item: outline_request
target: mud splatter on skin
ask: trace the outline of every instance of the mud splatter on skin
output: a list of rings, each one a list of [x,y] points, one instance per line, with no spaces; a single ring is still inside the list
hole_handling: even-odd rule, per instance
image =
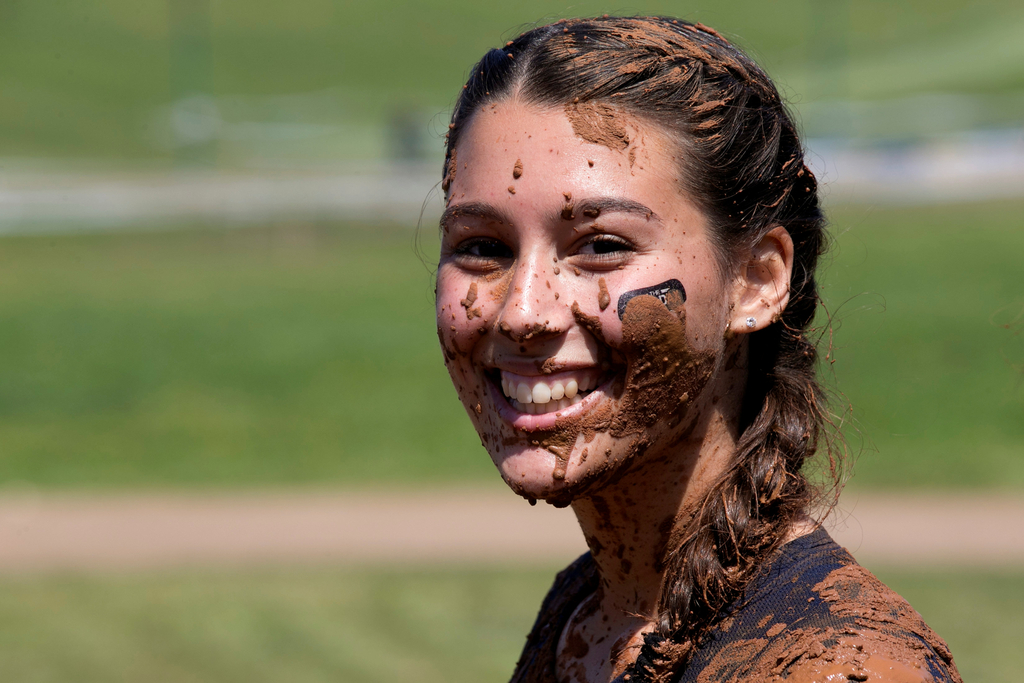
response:
[[[624,367],[612,384],[611,398],[576,420],[564,420],[553,430],[532,433],[532,438],[555,456],[556,463],[552,473],[553,480],[564,487],[544,498],[555,507],[564,507],[591,488],[613,478],[622,469],[620,465],[637,461],[650,444],[648,430],[659,423],[674,430],[687,418],[693,397],[698,397],[712,375],[715,359],[713,352],[696,352],[690,345],[685,332],[685,311],[670,312],[656,297],[644,295],[630,300],[623,318],[623,338],[621,348],[615,349],[605,340],[600,320],[595,316],[587,316],[575,301],[571,310],[578,324],[592,334],[599,344],[599,361]],[[566,487],[563,483],[570,454],[581,436],[584,443],[589,443],[597,433],[604,431],[619,439],[633,438],[624,446],[622,458],[617,462],[606,461]],[[520,436],[511,443],[522,442]]]
[[[469,283],[469,291],[466,292],[466,298],[461,300],[459,303],[462,304],[462,308],[468,308],[473,305],[476,301],[476,283]]]
[[[596,316],[589,316],[583,313],[577,302],[574,301],[570,309],[577,323],[583,327],[600,341],[604,341],[603,334],[603,328],[599,318]]]
[[[456,178],[457,166],[457,158],[456,151],[453,147],[450,152],[449,160],[444,177],[442,181],[442,188],[443,192],[447,193],[452,185],[453,185]]]
[[[599,292],[598,301],[600,310],[603,311],[610,305],[610,297],[604,277],[600,278],[598,283],[599,287]]]
[[[537,364],[538,370],[543,374],[552,374],[560,371],[566,366],[561,362],[552,357],[550,357]]]
[[[467,319],[471,319],[482,316],[479,308],[471,308],[477,299],[477,282],[472,282],[469,286],[466,297],[459,302],[466,310]]]
[[[437,333],[438,337],[443,353],[446,367],[450,362],[456,358],[458,354],[457,350],[448,344],[444,332],[440,326],[437,326]]]
[[[565,105],[565,113],[576,135],[590,143],[601,145],[613,150],[624,150],[629,146],[630,140],[622,112],[609,105],[599,102],[582,102]]]
[[[564,200],[564,204],[560,215],[563,220],[575,220],[575,215],[574,211],[575,207],[571,193],[567,192],[563,194]]]
[[[492,301],[496,303],[502,303],[507,296],[514,274],[513,269],[507,270],[497,270],[485,276],[484,279],[489,282],[499,280],[497,284],[492,288],[489,295]]]
[[[552,472],[552,479],[556,481],[564,481],[567,468],[568,460],[557,452],[556,455],[556,464]]]
[[[541,335],[547,334],[550,330],[547,323],[534,323],[526,328],[526,332],[520,334],[513,332],[512,328],[508,323],[503,321],[499,326],[499,329],[502,334],[513,341],[520,343]]]

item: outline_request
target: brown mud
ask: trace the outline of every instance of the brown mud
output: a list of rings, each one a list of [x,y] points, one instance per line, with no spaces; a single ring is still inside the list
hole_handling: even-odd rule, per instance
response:
[[[577,136],[593,144],[598,144],[613,150],[624,150],[629,146],[630,140],[626,126],[623,120],[623,114],[612,106],[599,102],[568,103],[565,107],[565,113],[571,124],[574,132]]]
[[[471,307],[476,300],[478,295],[477,282],[472,282],[469,286],[466,297],[460,301],[460,304],[467,309]]]
[[[564,200],[564,204],[560,215],[563,220],[575,220],[575,205],[572,198],[572,193],[567,192],[563,194]]]
[[[456,148],[451,148],[448,164],[445,170],[445,174],[442,181],[442,188],[443,192],[447,193],[455,181],[457,169],[457,159]]]
[[[561,371],[565,367],[563,363],[552,357],[550,357],[538,363],[538,370],[544,374],[550,374]]]
[[[466,313],[467,319],[471,320],[474,318],[482,316],[481,309],[472,307],[477,299],[477,282],[471,282],[465,299],[460,300],[460,304],[466,309]]]
[[[767,637],[738,641],[720,651],[698,677],[698,683],[776,682],[809,683],[820,681],[885,681],[889,683],[928,683],[933,681],[927,661],[937,655],[955,682],[962,683],[946,643],[927,626],[916,611],[901,597],[858,564],[849,564],[833,571],[812,589],[827,603],[835,627],[793,628],[779,622],[766,631]]]
[[[505,299],[512,281],[514,271],[510,269],[508,270],[496,270],[484,277],[486,281],[500,280],[490,291],[490,298],[497,303],[502,303]]]
[[[598,301],[600,310],[603,311],[610,305],[610,297],[605,280],[603,277],[599,279],[599,292]]]
[[[763,635],[716,646],[713,640],[696,647],[690,642],[680,644],[665,640],[654,648],[657,660],[664,663],[686,661],[705,645],[720,648],[700,671],[694,671],[698,683],[840,683],[856,682],[899,683],[933,683],[932,668],[946,672],[953,683],[963,683],[946,643],[929,628],[905,600],[852,560],[811,588],[828,608],[828,621],[815,620],[820,626],[799,628],[778,622]],[[564,633],[566,646],[575,631],[571,626],[601,591],[601,578],[592,557],[584,555],[558,575],[539,612],[511,681],[557,681],[557,673],[582,649],[579,642],[558,651],[560,635]],[[679,680],[681,671],[659,671],[650,680],[662,683]],[[716,627],[724,634],[734,627],[739,615],[735,613]],[[757,624],[762,629],[774,620],[769,614]],[[797,606],[795,622],[805,621]]]
[[[560,422],[558,428],[533,434],[535,441],[554,455],[556,460],[552,475],[554,481],[564,481],[569,456],[581,435],[585,444],[591,442],[597,433],[604,431],[619,439],[632,438],[626,446],[623,462],[634,462],[649,446],[648,429],[659,423],[674,430],[687,418],[693,397],[699,396],[711,376],[715,359],[713,353],[698,353],[690,346],[685,329],[685,310],[669,311],[658,298],[647,295],[634,297],[627,305],[623,317],[623,339],[621,348],[615,350],[604,337],[600,319],[582,312],[577,302],[573,303],[571,310],[577,322],[595,337],[601,349],[598,359],[605,363],[620,355],[626,366],[612,387],[612,398],[618,402],[617,411],[609,401],[578,420]],[[597,482],[605,480],[621,468],[607,462],[567,488],[548,498],[548,502],[558,507],[565,506]]]

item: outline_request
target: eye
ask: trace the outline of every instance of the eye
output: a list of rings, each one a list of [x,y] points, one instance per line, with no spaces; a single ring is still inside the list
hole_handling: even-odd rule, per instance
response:
[[[610,235],[597,235],[592,238],[581,246],[577,253],[582,255],[593,256],[601,256],[633,251],[632,245],[626,240],[622,238]]]
[[[584,238],[582,242],[575,250],[570,257],[574,264],[580,268],[601,271],[618,268],[628,262],[636,251],[635,245],[630,241],[619,236],[605,233],[593,233]]]
[[[498,240],[490,238],[473,238],[462,243],[455,248],[454,253],[459,256],[464,257],[489,260],[496,259],[508,259],[513,257],[512,250],[502,242]]]

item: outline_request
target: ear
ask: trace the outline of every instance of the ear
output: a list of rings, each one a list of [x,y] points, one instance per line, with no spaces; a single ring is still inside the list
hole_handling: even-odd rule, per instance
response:
[[[793,265],[794,250],[792,238],[784,227],[778,226],[771,230],[752,248],[747,261],[741,265],[737,274],[732,307],[728,321],[728,329],[735,333],[748,333],[763,329],[780,318],[789,300],[789,290]]]

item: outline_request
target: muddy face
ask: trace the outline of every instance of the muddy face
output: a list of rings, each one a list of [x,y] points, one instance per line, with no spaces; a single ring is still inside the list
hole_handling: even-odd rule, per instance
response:
[[[725,331],[734,287],[717,265],[704,216],[679,189],[676,150],[656,128],[610,110],[601,110],[603,128],[623,132],[606,140],[567,115],[566,111],[502,103],[482,108],[461,138],[448,192],[437,291],[438,334],[452,381],[485,446],[506,482],[524,497],[566,504],[643,459],[666,456],[681,439],[689,438],[711,396],[726,347]],[[685,291],[685,299],[641,295],[629,300],[618,317],[620,296],[676,279]]]

